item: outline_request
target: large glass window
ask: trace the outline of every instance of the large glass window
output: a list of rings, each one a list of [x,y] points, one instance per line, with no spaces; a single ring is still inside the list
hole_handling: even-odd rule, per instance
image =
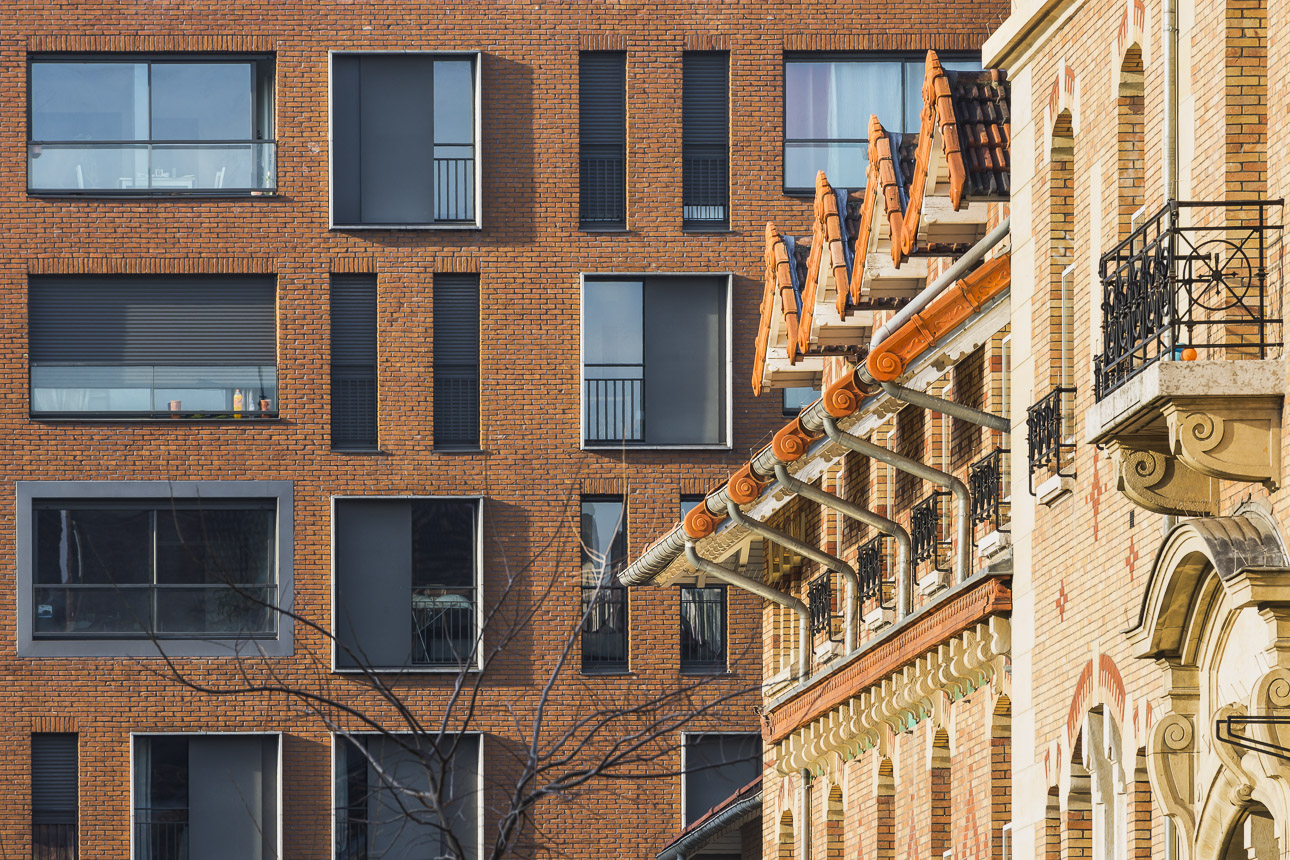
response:
[[[466,734],[443,737],[438,743],[411,735],[338,736],[336,740],[336,860],[421,860],[425,858],[451,857],[472,860],[480,855],[479,822],[481,803],[480,735]]]
[[[592,673],[614,673],[628,671],[628,608],[627,589],[616,580],[626,561],[626,508],[622,496],[588,496],[581,499],[580,546],[583,627],[581,633],[582,671]]]
[[[233,638],[273,636],[276,630],[276,504],[266,499],[184,499],[136,500],[52,499],[33,502],[34,540],[33,634],[36,639],[77,638]]]
[[[761,739],[759,735],[738,733],[685,734],[683,753],[685,824],[690,825],[761,775]]]
[[[372,499],[348,498],[335,501],[334,536],[336,663],[339,668],[416,669],[456,669],[477,663],[480,500],[443,498],[407,499]]]
[[[834,188],[858,189],[865,185],[868,160],[868,127],[870,115],[876,115],[889,133],[917,133],[920,127],[925,60],[924,56],[878,55],[790,54],[785,59],[784,187],[788,193],[812,193],[817,171],[824,170]],[[942,64],[948,71],[980,69],[980,58],[942,56]]]
[[[583,439],[586,446],[695,446],[727,444],[727,307],[728,279],[720,276],[625,277],[587,278],[583,293],[582,315],[583,405]]]
[[[94,58],[47,56],[33,58],[30,64],[29,190],[36,192],[105,193],[260,192],[276,188],[275,145],[273,138],[273,59],[266,57],[155,57],[106,55]]]
[[[333,59],[332,102],[332,221],[338,226],[394,226],[477,225],[476,200],[477,167],[476,112],[477,59],[476,55],[404,54],[337,54]]]
[[[133,738],[133,860],[223,860],[234,857],[250,860],[271,860],[278,857],[278,737],[265,735],[152,735]]]

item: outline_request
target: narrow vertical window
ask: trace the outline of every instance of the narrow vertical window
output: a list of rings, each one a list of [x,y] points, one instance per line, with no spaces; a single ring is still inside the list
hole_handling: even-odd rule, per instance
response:
[[[332,448],[339,450],[372,450],[378,447],[377,428],[376,275],[333,275],[331,281],[331,348]]]
[[[433,319],[434,445],[440,449],[479,449],[479,276],[474,274],[435,275],[433,290]]]
[[[625,205],[626,167],[625,151],[626,135],[626,54],[622,52],[585,52],[580,55],[579,72],[580,144],[580,220],[582,228],[624,229],[626,225]]]
[[[78,853],[77,825],[78,803],[78,777],[77,734],[37,734],[31,735],[32,860],[76,860]]]
[[[583,628],[581,633],[582,667],[583,673],[616,673],[628,671],[628,610],[626,588],[618,583],[617,574],[626,562],[626,510],[622,496],[596,496],[582,498],[580,530]]]
[[[725,229],[728,225],[728,54],[724,52],[686,52],[683,57],[682,121],[683,229]]]

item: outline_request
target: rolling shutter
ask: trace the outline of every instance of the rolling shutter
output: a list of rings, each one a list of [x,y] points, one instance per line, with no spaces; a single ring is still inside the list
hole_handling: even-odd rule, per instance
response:
[[[682,118],[683,160],[683,219],[687,227],[724,227],[728,222],[728,55],[724,52],[686,52],[683,56]]]
[[[579,76],[580,140],[580,219],[584,226],[623,227],[625,222],[626,63],[625,52],[584,52],[580,55]]]
[[[462,275],[436,274],[433,283],[434,442],[437,447],[477,448],[479,443],[479,275]]]
[[[374,449],[377,445],[376,275],[366,274],[352,275],[333,275],[331,279],[331,406],[332,444],[334,448]]]

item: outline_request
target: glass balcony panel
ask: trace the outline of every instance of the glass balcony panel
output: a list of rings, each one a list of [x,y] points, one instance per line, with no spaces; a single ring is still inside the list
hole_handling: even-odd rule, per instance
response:
[[[868,143],[863,141],[841,142],[808,142],[786,141],[784,151],[785,187],[793,189],[815,189],[816,172],[824,169],[833,188],[857,189],[864,187],[866,181]]]
[[[32,398],[31,407],[33,414],[131,415],[143,417],[172,415],[227,414],[249,417],[276,415],[277,401],[276,367],[272,366],[135,366],[34,364],[31,369]],[[241,410],[234,410],[238,392],[243,396]],[[268,411],[260,409],[261,399],[270,402]]]
[[[93,191],[138,192],[227,191],[235,192],[270,191],[276,188],[276,143],[269,142],[233,141],[229,142],[162,143],[33,143],[28,145],[29,165],[28,188],[32,191]]]
[[[246,635],[272,635],[276,626],[276,613],[272,604],[276,591],[274,586],[241,585],[233,586],[155,586],[157,633],[169,635],[185,634],[224,638]]]
[[[37,587],[34,591],[33,618],[33,632],[36,637],[83,637],[87,635],[125,635],[145,637],[150,624],[150,586],[144,585],[80,586]]]

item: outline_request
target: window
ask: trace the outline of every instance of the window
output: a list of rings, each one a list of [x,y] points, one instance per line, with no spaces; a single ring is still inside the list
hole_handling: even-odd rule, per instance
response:
[[[375,275],[335,275],[331,276],[330,318],[331,322],[331,418],[332,448],[338,450],[374,450],[378,448],[377,395],[377,361],[376,330],[377,284]]]
[[[104,481],[100,482],[17,482],[18,647],[20,656],[153,656],[161,648],[172,656],[232,656],[244,650],[278,656],[291,653],[291,621],[278,610],[291,607],[291,482],[257,481]]]
[[[411,735],[336,736],[336,860],[421,860],[428,857],[462,857],[469,860],[480,857],[482,743],[478,734],[448,735],[437,742]],[[429,794],[434,802],[425,802],[422,793]],[[457,854],[453,841],[463,850]]]
[[[232,857],[261,860],[279,857],[279,738],[275,735],[171,735],[133,736],[133,860],[221,860]]]
[[[479,276],[472,274],[435,274],[433,284],[433,315],[434,441],[436,449],[455,449],[478,450],[480,441],[479,426],[480,393],[479,388]]]
[[[728,225],[728,54],[724,52],[684,52],[683,58],[682,122],[683,154],[683,225],[685,229],[725,229]]]
[[[925,75],[925,57],[920,55],[877,55],[791,54],[785,57],[784,187],[787,194],[813,194],[817,171],[824,170],[834,188],[861,189],[866,183],[869,117],[875,114],[890,133],[918,133],[922,108],[922,85]],[[979,58],[942,56],[942,65],[948,70],[980,70]]]
[[[165,193],[262,193],[276,188],[275,145],[273,138],[274,100],[274,65],[272,57],[126,56],[34,56],[29,67],[30,102],[28,156],[28,187],[31,192],[114,194]]]
[[[78,853],[78,769],[77,734],[31,734],[31,776],[32,860],[76,860]]]
[[[481,500],[477,498],[345,498],[334,502],[334,568],[335,574],[334,627],[336,638],[335,665],[341,670],[358,668],[436,670],[478,666],[478,655]]]
[[[698,674],[724,672],[726,668],[726,587],[722,585],[701,587],[684,586],[680,588],[681,629],[680,642],[680,668],[682,672]]]
[[[781,390],[782,404],[782,412],[785,417],[797,416],[802,410],[821,397],[821,389],[808,386],[796,386],[787,388]]]
[[[479,183],[477,157],[479,89],[479,55],[391,53],[383,54],[334,54],[332,69],[332,222],[337,227],[480,227],[476,206]]]
[[[729,278],[693,276],[641,277],[625,276],[585,278],[582,308],[583,411],[584,446],[729,446],[728,327]]]
[[[761,775],[761,737],[756,734],[723,733],[719,734],[684,734],[682,766],[685,825],[689,826]]]
[[[622,52],[582,52],[579,64],[580,146],[580,220],[582,228],[626,229],[626,54]]]
[[[34,276],[29,279],[28,310],[31,414],[38,418],[158,418],[162,417],[244,419],[277,417],[275,278],[269,276],[162,276],[56,277]]]
[[[582,669],[583,673],[618,673],[628,671],[628,605],[626,588],[618,583],[617,575],[626,563],[626,508],[621,496],[582,497],[580,534],[581,556],[581,582],[583,625],[581,633]]]

